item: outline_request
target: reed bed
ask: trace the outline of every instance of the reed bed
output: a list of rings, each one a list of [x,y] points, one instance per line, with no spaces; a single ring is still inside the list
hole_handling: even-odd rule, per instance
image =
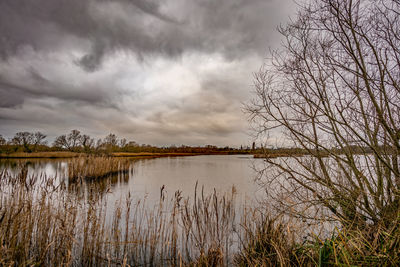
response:
[[[114,266],[118,265],[131,266],[187,266],[191,265],[216,266],[228,265],[233,244],[235,213],[233,203],[234,193],[220,196],[215,192],[207,195],[202,192],[192,200],[183,198],[179,191],[169,198],[164,190],[160,190],[160,202],[154,207],[149,208],[144,199],[134,200],[130,194],[120,199],[111,212],[107,211],[107,198],[97,191],[94,184],[90,183],[85,191],[88,195],[80,197],[68,190],[66,184],[49,177],[28,177],[27,172],[23,171],[16,177],[5,171],[1,173],[0,212],[0,265],[40,265],[57,266],[61,265],[74,266]],[[77,189],[83,185],[68,185]]]
[[[78,157],[83,155],[83,153],[72,152],[66,151],[47,151],[45,152],[33,152],[29,153],[25,152],[2,153],[0,153],[0,158],[69,158]]]
[[[241,238],[241,246],[238,252],[234,256],[234,265],[239,266],[358,266],[400,266],[400,223],[399,218],[392,218],[398,222],[396,226],[389,229],[383,227],[368,227],[361,229],[351,229],[347,227],[335,228],[330,233],[330,237],[323,239],[316,235],[311,234],[306,238],[300,238],[304,232],[304,227],[289,220],[283,220],[281,216],[273,217],[263,209],[249,209],[242,218],[240,238]]]
[[[208,194],[196,187],[192,198],[184,197],[179,190],[170,196],[161,187],[159,202],[154,206],[149,206],[145,199],[136,199],[129,193],[121,198],[115,203],[110,203],[104,188],[105,183],[68,183],[61,179],[36,175],[29,175],[26,167],[22,166],[19,173],[4,171],[0,171],[0,266],[7,266],[160,266],[350,266],[398,266],[400,262],[400,233],[398,224],[390,229],[384,227],[359,229],[335,228],[327,239],[313,234],[303,239],[304,228],[298,222],[279,216],[274,216],[264,207],[245,207],[240,213],[235,202],[235,189],[228,193],[221,195],[215,191]]]
[[[127,159],[123,159],[119,158],[103,156],[82,156],[84,157],[72,158],[68,161],[68,176],[70,182],[75,182],[80,181],[83,179],[99,179],[108,177],[114,175],[119,174],[128,173],[132,162]]]

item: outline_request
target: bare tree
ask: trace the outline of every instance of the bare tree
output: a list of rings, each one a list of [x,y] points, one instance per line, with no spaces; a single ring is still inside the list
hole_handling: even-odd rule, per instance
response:
[[[64,135],[58,136],[55,140],[53,144],[56,147],[58,147],[67,149],[71,151],[75,151],[81,144],[81,135],[79,130],[71,130],[71,131],[68,135]]]
[[[116,135],[112,133],[108,134],[104,139],[104,144],[108,145],[109,146],[114,147],[118,145],[118,139]]]
[[[302,7],[297,19],[280,30],[285,40],[283,49],[273,52],[271,63],[265,64],[255,76],[255,99],[246,107],[259,138],[271,136],[278,140],[278,132],[284,144],[304,149],[309,156],[282,158],[266,158],[267,170],[262,179],[270,195],[278,201],[282,210],[304,215],[304,209],[323,207],[328,211],[325,215],[358,226],[381,223],[391,225],[399,210],[400,192],[400,178],[399,165],[400,141],[400,1],[380,0],[319,0]]]
[[[109,152],[113,151],[117,146],[118,148],[118,143],[119,143],[118,139],[116,135],[112,133],[110,133],[104,138],[103,143],[102,145],[104,149],[105,149]]]
[[[137,142],[133,141],[129,141],[127,145],[127,146],[134,147],[138,147],[139,145]]]
[[[94,148],[94,143],[95,143],[94,139],[89,136],[90,135],[83,134],[80,138],[80,145],[83,147],[84,151],[88,152],[89,151]]]
[[[119,140],[118,145],[121,149],[122,148],[126,147],[128,143],[126,138],[123,138]]]
[[[67,140],[71,149],[71,150],[75,150],[80,144],[81,139],[81,135],[79,130],[73,129],[75,130],[71,130],[71,131],[67,136]]]
[[[96,145],[96,149],[101,149],[103,145],[103,141],[100,137],[98,140],[97,138]]]
[[[33,133],[27,132],[20,132],[16,133],[12,140],[12,144],[17,145],[23,146],[25,152],[31,152],[30,145],[34,144],[33,143],[34,136]]]
[[[36,151],[37,147],[37,146],[41,145],[45,145],[48,143],[45,140],[45,139],[47,136],[39,131],[33,134],[33,141],[34,151]]]
[[[69,150],[71,149],[68,140],[67,142],[67,138],[65,134],[57,137],[56,136],[55,142],[54,140],[53,146],[59,148],[65,148]]]
[[[6,140],[1,134],[0,136],[0,145],[5,145],[6,144]]]

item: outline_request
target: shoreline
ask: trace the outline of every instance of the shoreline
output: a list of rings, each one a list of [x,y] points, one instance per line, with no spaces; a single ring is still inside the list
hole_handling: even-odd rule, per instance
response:
[[[12,159],[41,158],[45,159],[46,158],[50,159],[61,158],[71,158],[83,156],[97,155],[95,154],[74,152],[60,151],[56,151],[54,152],[35,152],[29,153],[23,152],[19,152],[7,154],[0,154],[0,159]],[[119,157],[141,159],[157,158],[166,157],[193,156],[204,155],[229,155],[233,153],[221,152],[199,153],[182,153],[184,152],[158,153],[144,152],[138,153],[120,152],[116,152],[107,155],[113,157]]]

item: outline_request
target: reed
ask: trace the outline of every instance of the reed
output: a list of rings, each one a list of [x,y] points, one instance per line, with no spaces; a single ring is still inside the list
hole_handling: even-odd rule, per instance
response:
[[[2,153],[0,153],[0,158],[69,158],[78,157],[84,154],[82,153],[73,152],[65,151],[47,151],[43,152],[33,152],[29,153],[25,152]]]
[[[220,266],[229,264],[228,254],[233,242],[233,225],[235,213],[233,209],[233,194],[219,196],[217,193],[196,195],[195,199],[184,198],[179,191],[169,198],[162,189],[159,201],[155,207],[149,207],[143,199],[136,200],[129,194],[116,203],[107,203],[107,198],[96,189],[94,183],[70,185],[67,187],[64,182],[50,177],[27,176],[27,172],[21,171],[18,178],[5,171],[1,173],[0,224],[0,265],[50,265],[107,266],[111,265],[150,266]],[[67,188],[74,187],[78,188],[84,186],[91,187],[81,191],[87,192],[84,197],[79,197]],[[106,207],[110,204],[115,205],[112,212],[108,213]]]
[[[83,179],[99,179],[107,177],[118,174],[128,173],[131,165],[131,160],[104,156],[82,156],[84,157],[73,158],[69,159],[68,164],[68,176],[70,182],[75,182],[80,181]]]
[[[377,228],[365,227],[361,229],[345,227],[350,223],[343,223],[341,228],[334,228],[328,238],[322,238],[318,235],[311,235],[306,239],[301,238],[304,229],[294,220],[272,215],[268,209],[261,207],[245,208],[240,213],[235,203],[235,189],[228,193],[221,195],[215,192],[208,194],[196,186],[192,198],[184,197],[179,190],[170,196],[161,187],[159,202],[154,206],[150,206],[145,199],[136,199],[130,193],[120,198],[116,203],[109,203],[104,183],[68,183],[63,179],[41,175],[29,175],[26,167],[22,166],[19,173],[4,171],[0,171],[0,266],[120,266],[322,266],[398,266],[400,262],[400,231],[397,223],[389,229],[383,225]],[[86,168],[82,167],[82,171],[86,172]]]
[[[246,215],[242,217],[241,229],[243,232],[239,235],[241,239],[241,246],[234,259],[235,265],[240,266],[400,266],[400,217],[393,217],[395,226],[388,228],[381,224],[377,227],[373,225],[366,225],[363,229],[348,227],[349,222],[340,222],[340,227],[336,227],[328,233],[328,237],[324,238],[311,232],[307,238],[301,237],[305,232],[301,225],[291,220],[284,220],[280,217],[271,217],[269,212],[259,208],[247,209]]]

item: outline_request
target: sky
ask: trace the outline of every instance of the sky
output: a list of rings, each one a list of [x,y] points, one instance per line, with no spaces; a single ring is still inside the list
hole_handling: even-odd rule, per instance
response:
[[[276,29],[280,25],[295,17],[297,5],[291,0],[113,0],[0,0],[0,134],[8,138],[20,131],[40,131],[48,135],[48,141],[75,128],[98,139],[110,133],[136,142],[161,146],[174,144],[199,145],[238,146],[251,143],[251,133],[243,105],[252,98],[252,73],[258,70],[268,56],[269,49],[280,46],[280,36]]]

